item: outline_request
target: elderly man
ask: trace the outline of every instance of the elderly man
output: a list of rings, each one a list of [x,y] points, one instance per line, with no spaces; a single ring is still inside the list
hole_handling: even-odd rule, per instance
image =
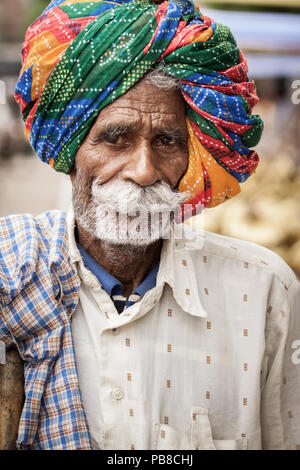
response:
[[[213,207],[239,193],[239,185],[255,171],[259,156],[248,148],[258,142],[263,127],[260,118],[250,113],[257,100],[254,84],[247,79],[247,65],[228,28],[202,16],[189,1],[177,0],[155,4],[149,1],[117,1],[53,0],[40,18],[29,27],[22,52],[23,65],[16,91],[25,122],[25,132],[39,157],[55,169],[69,174],[73,185],[73,204],[67,216],[57,210],[35,217],[28,215],[12,216],[1,219],[0,246],[0,338],[7,348],[16,343],[25,366],[25,401],[19,427],[18,447],[29,449],[295,449],[300,447],[299,358],[297,347],[300,337],[299,309],[300,291],[295,275],[277,255],[257,245],[212,234],[197,232],[179,222],[198,213],[202,207]]]

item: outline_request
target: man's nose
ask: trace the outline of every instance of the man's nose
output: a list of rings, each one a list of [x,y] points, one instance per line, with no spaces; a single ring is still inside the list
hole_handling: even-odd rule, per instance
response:
[[[161,180],[162,176],[160,170],[157,168],[156,163],[155,153],[152,148],[151,143],[147,142],[142,142],[132,153],[129,157],[129,162],[123,173],[123,180],[130,180],[141,186],[148,186],[152,185]]]

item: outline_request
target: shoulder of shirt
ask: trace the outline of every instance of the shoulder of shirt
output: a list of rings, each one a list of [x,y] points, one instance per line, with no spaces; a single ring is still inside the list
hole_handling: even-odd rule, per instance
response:
[[[0,304],[6,304],[11,300],[29,283],[37,269],[37,265],[42,256],[50,260],[51,253],[56,254],[58,260],[63,258],[67,252],[66,243],[67,238],[66,221],[66,215],[63,211],[53,210],[44,213],[35,217],[30,214],[21,214],[5,216],[0,218]]]
[[[182,248],[187,251],[194,250],[198,251],[201,255],[210,254],[215,255],[222,259],[230,258],[239,262],[247,263],[250,265],[254,265],[263,270],[267,270],[279,278],[283,285],[287,288],[297,279],[296,275],[286,262],[277,254],[273,251],[261,245],[243,240],[221,235],[211,232],[204,231],[202,232],[196,232],[200,235],[193,241],[188,241],[184,240],[182,244]]]

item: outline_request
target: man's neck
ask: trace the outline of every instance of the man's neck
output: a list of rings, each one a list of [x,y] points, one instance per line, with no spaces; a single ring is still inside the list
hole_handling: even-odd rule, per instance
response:
[[[97,239],[92,236],[77,223],[77,239],[80,244],[96,261],[100,265],[113,276],[121,282],[123,286],[123,294],[126,298],[138,287],[155,265],[159,262],[162,245],[162,240],[159,240],[145,247],[135,247],[127,245],[117,245],[101,240]]]

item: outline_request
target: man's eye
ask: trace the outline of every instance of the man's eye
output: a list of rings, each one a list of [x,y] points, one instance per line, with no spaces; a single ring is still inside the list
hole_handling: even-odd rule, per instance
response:
[[[105,143],[111,145],[122,145],[126,140],[124,134],[110,133],[106,133],[106,132],[93,139],[93,144],[97,145],[101,143]]]
[[[106,134],[108,135],[103,136],[102,141],[113,145],[117,145],[123,143],[124,139],[124,136],[122,135],[112,135]]]
[[[166,146],[175,145],[177,143],[175,139],[176,138],[174,138],[167,136],[158,136],[156,140],[157,145],[162,145]]]
[[[158,147],[163,147],[166,149],[168,148],[173,151],[176,149],[181,149],[186,150],[187,146],[187,145],[183,138],[178,137],[174,137],[166,135],[159,135],[155,140],[155,145]]]

